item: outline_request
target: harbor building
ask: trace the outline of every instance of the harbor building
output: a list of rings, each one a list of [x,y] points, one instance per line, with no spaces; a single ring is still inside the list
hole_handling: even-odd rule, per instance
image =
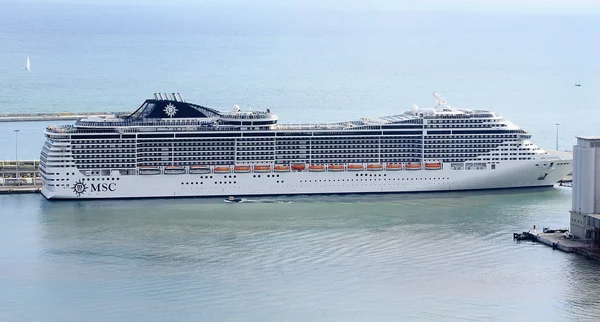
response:
[[[577,238],[582,238],[596,240],[600,237],[600,137],[577,137],[577,143],[574,147],[572,204],[570,223],[570,232]]]
[[[17,161],[13,160],[10,161],[6,160],[0,160],[0,187],[7,186],[34,185],[41,183],[39,171],[40,169],[40,160],[21,160]]]

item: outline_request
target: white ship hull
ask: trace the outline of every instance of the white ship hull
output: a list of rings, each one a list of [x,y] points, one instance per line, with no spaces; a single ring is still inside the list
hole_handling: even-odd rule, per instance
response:
[[[452,170],[449,163],[440,170],[363,171],[324,172],[246,173],[158,175],[134,175],[102,177],[85,176],[78,173],[70,177],[66,183],[51,187],[44,185],[41,191],[47,199],[92,199],[117,198],[186,197],[243,196],[313,194],[375,193],[445,191],[534,187],[551,186],[568,174],[572,168],[570,155],[544,156],[543,160],[525,161],[508,161],[496,165],[495,169],[475,170]],[[65,170],[58,168],[54,171]]]
[[[47,138],[40,155],[40,171],[43,181],[42,194],[49,199],[78,199],[237,196],[447,191],[552,186],[571,171],[572,155],[567,153],[548,153],[530,142],[531,134],[493,112],[481,110],[457,109],[450,106],[436,93],[436,107],[423,109],[416,107],[401,114],[328,124],[279,124],[277,115],[269,111],[241,111],[238,106],[232,112],[222,112],[199,105],[185,102],[180,95],[154,94],[129,116],[92,116],[78,121],[72,126],[48,126],[44,132]],[[289,169],[298,171],[280,172]]]

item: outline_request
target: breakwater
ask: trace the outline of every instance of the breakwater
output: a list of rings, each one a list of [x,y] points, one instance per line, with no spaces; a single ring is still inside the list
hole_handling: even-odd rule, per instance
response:
[[[128,112],[81,112],[79,113],[41,113],[19,114],[0,114],[0,122],[16,122],[39,121],[50,121],[54,120],[58,121],[77,120],[88,117],[94,115],[124,115]]]

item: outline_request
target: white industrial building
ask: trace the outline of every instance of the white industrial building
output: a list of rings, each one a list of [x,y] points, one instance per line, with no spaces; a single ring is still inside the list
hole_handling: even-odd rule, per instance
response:
[[[570,225],[570,232],[577,238],[598,239],[600,230],[600,137],[577,137],[577,145],[575,145],[573,151],[574,155],[572,179],[573,188],[572,195],[572,205]]]

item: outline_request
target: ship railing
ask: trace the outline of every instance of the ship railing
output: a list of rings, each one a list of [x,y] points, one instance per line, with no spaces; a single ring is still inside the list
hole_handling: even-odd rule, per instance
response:
[[[64,133],[68,132],[73,129],[74,129],[74,127],[70,125],[62,125],[60,126],[47,126],[46,129],[47,131],[57,133]]]
[[[223,118],[230,119],[263,119],[267,118],[268,119],[277,118],[277,115],[273,113],[261,112],[251,112],[251,114],[245,114],[243,111],[242,113],[236,114],[230,114],[226,113],[219,115]]]
[[[275,128],[282,130],[358,130],[356,131],[363,130],[382,130],[381,125],[356,125],[348,126],[345,124],[339,124],[299,124],[298,125],[292,124],[280,124]]]
[[[303,130],[308,130],[329,129],[342,129],[347,128],[343,125],[335,124],[279,124],[281,125],[277,125],[277,129],[290,130],[294,130],[298,129]]]
[[[213,121],[194,121],[188,120],[158,121],[146,121],[142,122],[138,121],[130,121],[108,122],[103,122],[89,121],[79,120],[74,124],[78,127],[121,127],[125,126],[130,127],[163,126],[208,126],[213,125]]]
[[[67,130],[61,130],[59,131],[55,129],[47,131],[58,133],[63,133],[67,134],[76,133],[94,133],[101,134],[130,133],[153,132],[161,132],[165,131],[165,128],[178,132],[185,131],[239,131],[239,127],[225,127],[221,126],[217,127],[205,127],[201,126],[199,127],[195,127],[177,128],[177,126],[167,126],[163,127],[134,127],[136,128],[122,127],[101,129],[95,128],[74,128]]]

